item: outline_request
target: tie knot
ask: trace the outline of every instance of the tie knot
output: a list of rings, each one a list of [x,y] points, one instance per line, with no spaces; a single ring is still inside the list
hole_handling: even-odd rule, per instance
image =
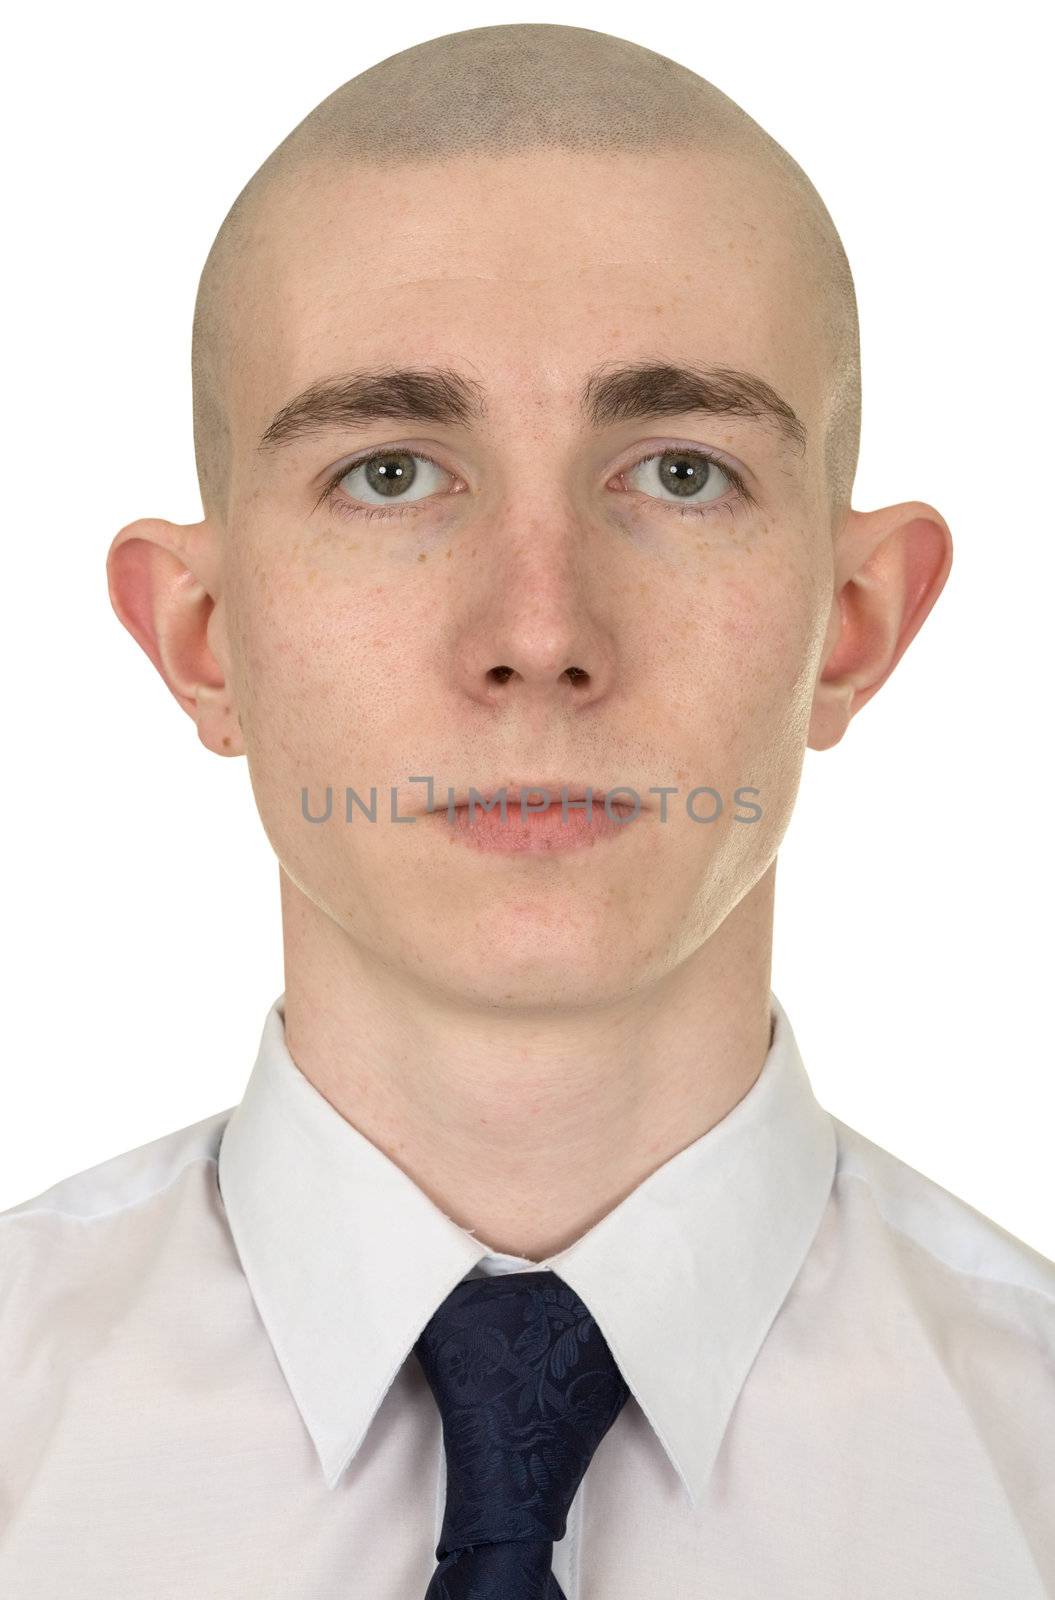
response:
[[[567,1514],[593,1453],[630,1394],[601,1331],[579,1296],[552,1271],[543,1270],[461,1280],[433,1315],[414,1347],[441,1413],[447,1468],[447,1499],[440,1554],[479,1544],[524,1540],[557,1541],[564,1536]]]

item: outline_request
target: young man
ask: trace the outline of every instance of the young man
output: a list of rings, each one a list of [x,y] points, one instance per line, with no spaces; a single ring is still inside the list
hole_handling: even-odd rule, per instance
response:
[[[195,441],[205,517],[190,527],[150,518],[122,528],[108,554],[113,606],[215,753],[247,757],[261,818],[279,861],[286,973],[240,1105],[62,1182],[1,1218],[0,1592],[24,1600],[74,1593],[97,1600],[643,1600],[909,1600],[1036,1600],[1055,1593],[1055,1266],[820,1107],[769,979],[775,867],[807,747],[827,749],[892,672],[942,590],[952,560],[949,528],[927,503],[851,510],[861,408],[853,281],[830,216],[801,168],[725,95],[672,60],[592,30],[527,24],[470,30],[405,50],[344,85],[297,126],[238,195],[201,275],[193,341]]]

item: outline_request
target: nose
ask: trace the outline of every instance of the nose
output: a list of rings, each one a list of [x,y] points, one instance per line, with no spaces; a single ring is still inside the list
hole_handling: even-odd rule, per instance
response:
[[[491,561],[473,569],[481,573],[468,598],[458,642],[456,670],[462,692],[483,704],[585,707],[609,693],[615,677],[616,650],[611,581],[606,582],[597,542],[598,529],[591,534],[566,511],[556,524],[493,543]]]

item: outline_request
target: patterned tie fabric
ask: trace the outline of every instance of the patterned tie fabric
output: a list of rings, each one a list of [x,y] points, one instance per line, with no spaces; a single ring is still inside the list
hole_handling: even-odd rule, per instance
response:
[[[568,1511],[596,1448],[615,1420],[630,1392],[594,1319],[579,1297],[551,1270],[540,1270],[461,1280],[433,1315],[414,1347],[441,1413],[447,1468],[446,1508],[436,1555],[438,1563],[424,1600],[567,1600],[551,1569],[553,1544],[564,1536]]]

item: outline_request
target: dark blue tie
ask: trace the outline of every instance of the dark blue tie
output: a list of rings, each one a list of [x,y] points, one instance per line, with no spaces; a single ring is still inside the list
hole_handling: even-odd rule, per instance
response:
[[[433,1315],[414,1347],[441,1413],[447,1468],[446,1509],[436,1556],[438,1563],[424,1600],[567,1600],[551,1570],[553,1544],[564,1536],[568,1511],[596,1448],[615,1420],[630,1392],[594,1319],[579,1297],[552,1271],[540,1270],[461,1280]]]

